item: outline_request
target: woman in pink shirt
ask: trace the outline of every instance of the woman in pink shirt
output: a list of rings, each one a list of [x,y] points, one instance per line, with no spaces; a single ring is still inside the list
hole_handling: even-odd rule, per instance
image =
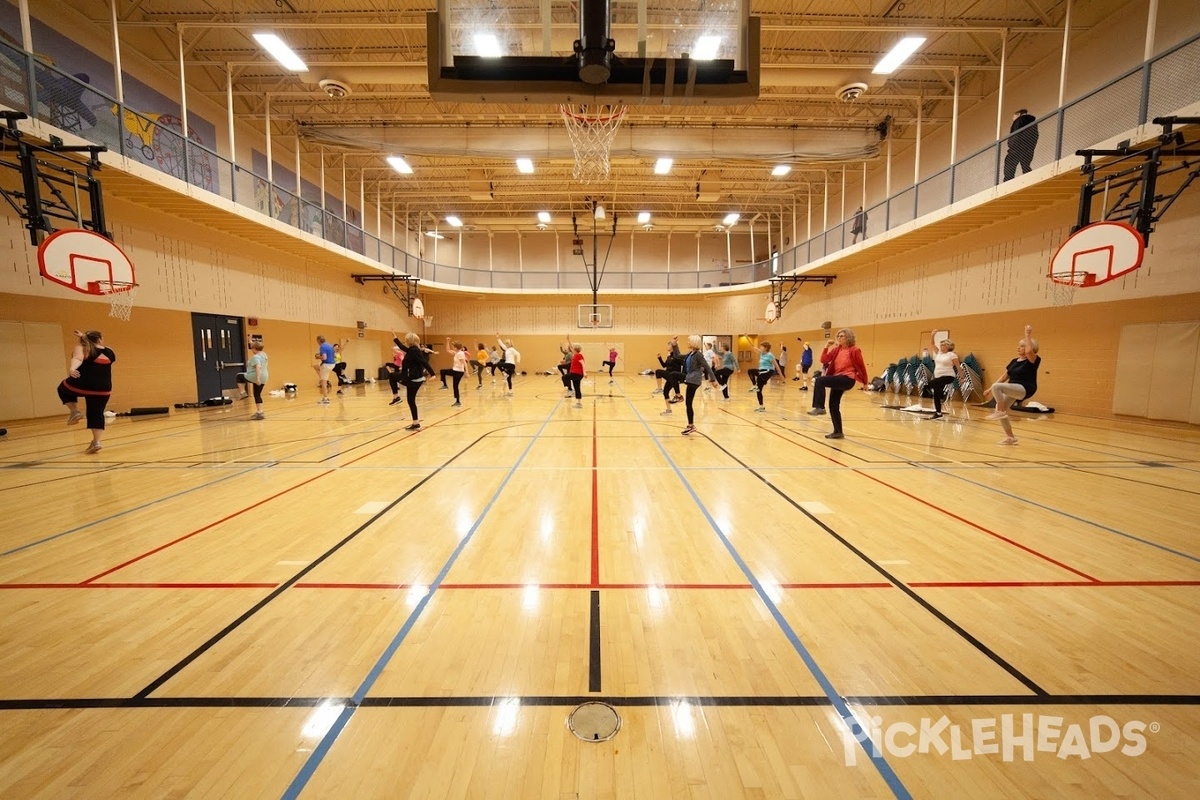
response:
[[[817,416],[825,414],[825,394],[827,387],[830,393],[829,412],[835,429],[824,438],[831,439],[843,439],[840,403],[844,392],[854,387],[857,382],[866,385],[869,381],[861,350],[856,345],[856,338],[852,329],[842,329],[837,332],[835,339],[828,342],[820,357],[823,374],[814,380],[813,407],[808,413]]]

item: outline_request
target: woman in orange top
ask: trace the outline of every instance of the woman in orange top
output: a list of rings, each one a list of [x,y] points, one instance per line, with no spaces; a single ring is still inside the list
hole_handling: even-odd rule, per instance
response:
[[[833,439],[843,438],[840,404],[843,393],[854,387],[857,382],[866,385],[869,381],[861,350],[856,345],[856,338],[852,329],[842,329],[837,332],[835,339],[827,342],[825,350],[821,353],[822,375],[814,380],[813,408],[808,414],[816,416],[825,414],[825,392],[828,387],[830,393],[829,410],[834,430],[824,438]]]

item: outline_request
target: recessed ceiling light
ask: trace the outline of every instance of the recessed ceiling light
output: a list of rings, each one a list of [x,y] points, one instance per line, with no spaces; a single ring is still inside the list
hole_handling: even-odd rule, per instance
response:
[[[283,42],[277,35],[268,33],[257,33],[252,36],[278,62],[289,70],[297,72],[307,72],[308,68],[304,61]]]
[[[872,70],[873,74],[891,74],[903,63],[926,41],[925,37],[914,36],[903,38],[893,47],[891,51],[882,58]]]
[[[433,230],[429,230],[424,233],[425,236],[436,239],[443,239],[446,237],[438,232]]]
[[[783,176],[791,172],[791,165],[780,164],[774,167],[772,170],[771,174],[776,177]]]
[[[736,212],[732,212],[723,217],[723,225],[728,226],[732,226],[736,224],[740,218],[740,214]]]
[[[546,211],[539,211],[537,214],[537,220],[541,223],[547,224],[551,222],[551,216],[550,212]]]
[[[391,156],[386,159],[390,166],[392,166],[394,170],[401,174],[413,174],[413,169],[402,156]]]
[[[651,215],[649,211],[643,211],[638,214],[637,218],[637,222],[644,225],[650,222]]]
[[[474,40],[478,56],[486,58],[498,58],[502,56],[500,44],[496,36],[492,34],[474,34]]]
[[[446,222],[453,227],[457,228],[462,227],[463,223],[462,223],[461,219],[454,215],[449,215],[444,218]]]
[[[532,160],[528,158],[516,158],[516,164],[519,172],[525,174],[532,174],[534,171],[534,166]]]
[[[660,175],[664,175],[669,173],[673,165],[673,159],[664,157],[657,159],[654,168],[654,174]]]

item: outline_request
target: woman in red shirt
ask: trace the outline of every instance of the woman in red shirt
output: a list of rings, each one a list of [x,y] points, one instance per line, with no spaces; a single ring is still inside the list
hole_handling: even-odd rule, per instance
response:
[[[842,329],[837,332],[835,339],[828,342],[820,357],[823,374],[814,380],[813,408],[808,414],[816,416],[825,415],[825,392],[828,387],[830,393],[829,412],[835,429],[824,438],[831,439],[843,439],[840,404],[843,393],[854,387],[857,382],[866,385],[869,381],[861,350],[856,345],[856,338],[852,329]]]
[[[584,357],[581,351],[583,345],[576,343],[571,345],[572,353],[567,376],[569,384],[573,390],[575,398],[575,408],[582,408],[582,403],[581,384],[585,374],[585,366]]]

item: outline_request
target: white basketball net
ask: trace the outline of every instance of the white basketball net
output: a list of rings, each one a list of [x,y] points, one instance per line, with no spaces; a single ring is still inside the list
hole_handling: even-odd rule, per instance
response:
[[[610,172],[609,154],[611,145],[626,112],[626,106],[598,106],[590,108],[586,105],[576,106],[560,105],[559,109],[567,128],[575,154],[574,178],[583,183],[595,183],[608,179]]]
[[[129,282],[107,281],[99,281],[98,284],[102,294],[110,300],[110,317],[125,321],[129,320],[138,288],[137,284]]]
[[[1077,287],[1083,285],[1090,273],[1084,272],[1062,272],[1051,274],[1050,284],[1052,291],[1052,306],[1057,307],[1072,306]]]

